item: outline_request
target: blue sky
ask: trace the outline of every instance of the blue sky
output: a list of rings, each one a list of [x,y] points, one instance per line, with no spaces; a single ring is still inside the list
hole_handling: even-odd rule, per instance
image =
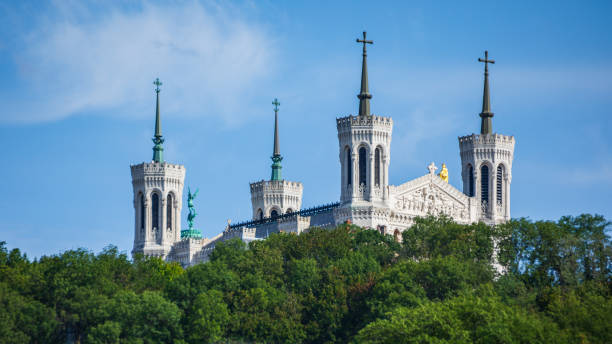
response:
[[[491,96],[494,131],[516,137],[511,198],[513,218],[551,219],[588,212],[612,217],[612,29],[611,2],[378,2],[269,2],[145,1],[111,2],[52,1],[48,3],[4,1],[0,5],[0,140],[4,165],[0,172],[4,197],[0,198],[0,240],[25,251],[31,258],[81,246],[96,251],[111,243],[129,253],[133,242],[133,204],[129,165],[151,160],[155,102],[152,80],[162,79],[161,108],[166,160],[187,166],[186,186],[199,187],[196,223],[206,237],[221,232],[227,219],[246,220],[251,216],[249,182],[270,178],[273,124],[272,99],[280,99],[280,134],[284,178],[304,182],[304,208],[338,200],[340,177],[335,118],[357,113],[361,55],[356,39],[364,29],[375,43],[369,49],[369,74],[373,113],[393,117],[395,124],[391,149],[390,182],[397,185],[426,173],[429,162],[448,164],[451,184],[461,189],[458,137],[478,131],[482,92],[483,64],[476,62],[486,48],[497,62],[491,69]]]

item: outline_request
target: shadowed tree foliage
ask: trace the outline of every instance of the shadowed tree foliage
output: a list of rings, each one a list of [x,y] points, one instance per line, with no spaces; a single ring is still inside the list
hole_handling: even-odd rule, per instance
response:
[[[483,224],[460,225],[445,217],[419,218],[402,236],[402,243],[396,242],[393,237],[351,225],[341,225],[331,230],[313,228],[300,235],[279,233],[247,245],[238,239],[217,243],[209,262],[185,269],[157,258],[137,256],[131,259],[111,245],[97,255],[81,248],[31,261],[17,249],[9,251],[4,242],[0,242],[0,343],[147,343],[334,343],[612,343],[612,300],[610,223],[598,215],[581,215],[576,217],[563,217],[558,222],[517,219],[494,228]]]

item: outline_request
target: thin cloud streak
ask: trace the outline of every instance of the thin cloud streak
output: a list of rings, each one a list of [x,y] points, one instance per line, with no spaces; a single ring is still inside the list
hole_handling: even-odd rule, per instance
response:
[[[173,100],[166,105],[167,112],[188,116],[214,116],[229,122],[237,120],[246,115],[247,104],[237,104],[236,99],[250,99],[253,85],[271,72],[275,57],[274,43],[265,32],[265,28],[248,22],[226,12],[221,8],[209,9],[196,2],[167,6],[145,4],[140,11],[122,11],[116,7],[103,18],[94,22],[78,22],[71,20],[69,11],[64,5],[59,12],[66,17],[53,21],[39,21],[31,33],[24,35],[24,46],[13,52],[21,83],[28,89],[29,99],[4,99],[13,110],[0,116],[1,122],[40,122],[57,120],[91,111],[105,110],[115,115],[134,117],[148,115],[153,92],[152,79],[158,76],[164,81],[163,93]],[[74,7],[81,18],[83,7]]]

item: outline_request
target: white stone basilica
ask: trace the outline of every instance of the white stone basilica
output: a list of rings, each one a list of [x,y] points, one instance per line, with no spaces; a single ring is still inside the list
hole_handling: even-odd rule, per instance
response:
[[[336,118],[341,176],[340,201],[308,209],[301,209],[303,186],[300,182],[287,181],[281,178],[281,160],[278,136],[278,102],[274,99],[275,127],[272,173],[270,180],[251,183],[252,220],[230,224],[214,238],[202,238],[198,231],[181,229],[181,204],[185,173],[185,166],[164,162],[159,107],[159,80],[155,81],[157,98],[153,161],[131,166],[135,215],[134,247],[132,253],[156,256],[188,266],[205,261],[218,242],[237,237],[246,242],[263,239],[273,233],[282,232],[299,234],[311,227],[329,228],[348,222],[367,228],[376,229],[401,241],[401,232],[412,226],[414,218],[430,215],[446,214],[459,223],[483,222],[492,226],[510,219],[510,190],[515,139],[511,136],[493,133],[488,80],[488,63],[495,63],[486,56],[478,61],[485,63],[483,103],[481,114],[481,132],[458,138],[461,158],[463,190],[461,191],[448,183],[448,175],[444,164],[440,174],[436,173],[437,167],[431,163],[426,174],[397,186],[388,184],[393,118],[370,114],[370,94],[368,88],[367,55],[366,44],[371,44],[364,32],[363,39],[356,40],[363,45],[363,54],[359,115]]]

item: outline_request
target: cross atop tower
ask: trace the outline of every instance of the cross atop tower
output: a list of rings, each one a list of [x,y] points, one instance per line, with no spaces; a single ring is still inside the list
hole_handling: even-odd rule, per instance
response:
[[[371,40],[366,40],[366,31],[364,31],[363,34],[363,40],[357,38],[356,41],[356,42],[361,43],[363,43],[363,53],[365,56],[367,52],[366,49],[366,44],[373,44],[373,41]]]
[[[488,73],[488,63],[495,64],[495,60],[491,59],[490,61],[488,58],[488,52],[489,51],[485,50],[485,57],[484,59],[480,58],[478,58],[478,61],[481,62],[485,63],[485,73]]]
[[[370,116],[370,106],[369,99],[373,98],[369,91],[368,77],[367,70],[367,55],[366,44],[373,44],[373,40],[366,40],[366,30],[363,33],[363,39],[356,38],[356,43],[363,43],[363,51],[361,86],[360,94],[357,95],[360,101],[359,106],[359,116]]]
[[[162,84],[162,82],[160,82],[159,78],[155,78],[157,79],[152,83],[156,86],[155,91],[157,93],[161,92],[160,91],[159,85],[160,87]]]
[[[277,112],[278,112],[278,106],[280,105],[280,101],[279,103],[276,97],[272,103],[273,106],[274,104],[274,111]]]

